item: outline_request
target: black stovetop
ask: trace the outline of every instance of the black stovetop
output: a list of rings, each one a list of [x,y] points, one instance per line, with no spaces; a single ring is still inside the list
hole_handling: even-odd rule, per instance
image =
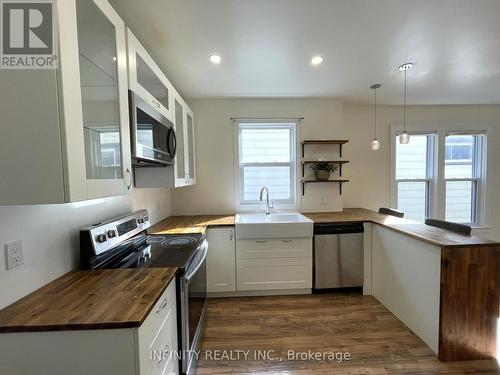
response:
[[[113,251],[114,256],[110,257],[96,267],[100,269],[105,268],[149,268],[176,267],[182,270],[188,267],[196,251],[205,238],[203,234],[177,235],[150,235],[142,234],[125,242]]]

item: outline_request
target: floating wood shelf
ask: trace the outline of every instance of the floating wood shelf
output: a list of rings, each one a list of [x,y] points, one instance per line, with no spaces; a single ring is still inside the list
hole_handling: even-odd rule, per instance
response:
[[[306,194],[305,193],[305,185],[308,183],[339,183],[339,194],[342,195],[342,184],[349,182],[349,180],[338,178],[325,181],[319,181],[315,179],[309,179],[305,178],[305,164],[312,164],[321,162],[339,165],[339,174],[342,178],[342,166],[350,161],[344,160],[305,160],[305,145],[309,144],[324,145],[339,145],[339,157],[342,158],[342,146],[350,141],[346,140],[324,139],[312,139],[310,140],[305,140],[301,142],[302,150],[302,159],[303,159],[301,163],[302,167],[302,195]]]
[[[323,181],[316,180],[310,179],[302,179],[302,195],[304,195],[305,191],[305,184],[310,183],[338,183],[339,185],[339,194],[342,195],[342,186],[345,182],[346,183],[350,181],[346,179],[334,179]]]
[[[321,163],[340,164],[345,164],[350,162],[346,160],[304,160],[303,159],[302,164],[310,164]]]
[[[302,141],[301,146],[302,144],[302,156],[304,159],[304,151],[305,145],[310,144],[331,145],[338,145],[339,147],[339,153],[341,158],[342,156],[342,146],[350,141],[346,140],[342,140],[322,139],[318,139],[316,140],[306,140]]]
[[[338,164],[339,166],[339,174],[341,178],[342,176],[342,165],[350,162],[346,160],[331,160],[327,161],[323,160],[302,160],[301,165],[302,163],[302,176],[304,179],[305,175],[305,165],[308,164],[325,163],[334,164]]]

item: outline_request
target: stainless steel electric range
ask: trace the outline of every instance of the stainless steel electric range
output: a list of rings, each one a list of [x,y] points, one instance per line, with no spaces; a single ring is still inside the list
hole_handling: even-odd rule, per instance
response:
[[[147,235],[147,229],[151,226],[147,210],[140,210],[133,213],[113,218],[81,229],[80,234],[81,264],[83,269],[128,268],[139,268],[178,267],[177,277],[178,335],[178,346],[181,353],[179,367],[184,374],[196,373],[196,357],[195,352],[199,347],[203,335],[207,294],[206,271],[206,259],[208,248],[208,244],[204,234],[161,235]]]

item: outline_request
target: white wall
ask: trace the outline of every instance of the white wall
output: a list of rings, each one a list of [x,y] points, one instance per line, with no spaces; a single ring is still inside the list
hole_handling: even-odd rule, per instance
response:
[[[191,100],[189,104],[195,115],[196,134],[197,186],[175,189],[172,196],[172,207],[175,214],[231,213],[235,211],[234,184],[234,139],[232,117],[304,117],[305,119],[300,125],[300,139],[323,138],[340,138],[344,136],[342,124],[342,102],[334,99],[229,99],[205,99]],[[342,209],[342,200],[338,193],[338,184],[310,184],[306,186],[306,193],[304,197],[300,195],[302,202],[302,211],[333,211]],[[309,148],[310,154],[317,152],[319,156],[338,155],[337,147],[330,147],[331,152],[323,153],[327,149],[317,150]],[[328,205],[320,205],[321,197],[326,197]],[[269,197],[272,199],[272,190]]]
[[[344,197],[344,207],[363,207],[378,210],[379,206],[391,206],[391,175],[390,124],[401,122],[402,118],[402,108],[398,106],[381,106],[378,110],[378,138],[381,142],[381,149],[375,152],[370,149],[370,143],[373,138],[373,108],[368,106],[358,106],[344,105],[344,129],[350,142],[345,148],[345,157],[351,161],[347,168],[352,181],[346,187]],[[407,120],[413,124],[433,124],[436,129],[445,129],[451,125],[466,124],[472,128],[476,125],[488,125],[492,127],[493,151],[493,173],[489,181],[493,196],[489,204],[492,209],[491,222],[492,230],[482,232],[489,238],[500,240],[500,199],[495,199],[495,193],[500,187],[500,174],[495,171],[496,167],[500,162],[500,105],[470,105],[468,106],[410,106],[407,112]]]
[[[373,108],[369,106],[358,106],[346,104],[334,99],[246,99],[222,98],[218,99],[197,99],[189,102],[195,114],[196,130],[197,172],[197,186],[172,190],[172,209],[175,214],[182,215],[189,214],[234,213],[234,151],[233,125],[229,117],[295,117],[305,117],[301,127],[301,138],[346,138],[351,141],[344,147],[344,159],[351,161],[344,168],[344,176],[352,181],[344,185],[342,198],[338,194],[338,186],[333,184],[312,184],[306,186],[306,194],[302,200],[302,211],[330,211],[339,210],[343,207],[364,207],[377,210],[380,206],[391,206],[390,183],[390,165],[391,161],[389,141],[390,124],[400,122],[402,118],[402,108],[398,106],[380,106],[378,114],[378,137],[382,144],[378,152],[371,151],[370,142],[373,137]],[[475,105],[471,106],[409,106],[407,119],[412,123],[435,124],[437,128],[457,124],[485,124],[496,128],[500,127],[500,105]],[[494,208],[500,206],[500,199],[494,200],[493,193],[491,223],[492,229],[482,233],[491,238],[500,240],[500,210]],[[500,163],[500,136],[493,136],[494,143],[493,160],[494,165]],[[494,173],[490,181],[494,193],[500,186],[500,173]],[[322,195],[328,198],[328,206],[320,205]]]
[[[68,204],[50,205],[0,206],[0,243],[2,254],[0,254],[0,309],[67,272],[79,268],[79,228],[97,221],[142,208],[147,208],[154,223],[170,215],[170,189],[134,189],[132,196],[122,196]],[[19,239],[23,241],[24,253],[24,265],[10,270],[6,269],[3,244]]]

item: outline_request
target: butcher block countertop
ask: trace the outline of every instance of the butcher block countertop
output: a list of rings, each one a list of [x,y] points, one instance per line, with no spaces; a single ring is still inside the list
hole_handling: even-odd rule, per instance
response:
[[[491,240],[475,236],[468,236],[409,220],[383,214],[371,210],[360,208],[347,208],[340,212],[318,213],[304,213],[305,216],[317,223],[365,222],[371,222],[378,224],[420,240],[442,247],[496,246],[500,243]]]
[[[167,218],[153,226],[147,231],[151,234],[186,234],[205,233],[208,226],[235,226],[235,217],[234,213],[229,215],[205,215],[183,216],[172,216]]]
[[[467,236],[413,221],[383,214],[370,210],[362,208],[347,208],[342,211],[336,212],[310,213],[303,213],[315,223],[372,222],[386,227],[432,244],[443,247],[491,246],[498,245],[497,242],[474,236]],[[235,225],[235,215],[230,214],[228,215],[206,215],[184,216],[171,216],[155,225],[149,230],[149,234],[172,234],[205,233],[208,226],[231,226]]]
[[[0,311],[0,333],[17,332],[105,329],[112,328],[126,328],[139,327],[174,277],[178,268],[137,268],[135,269],[121,269],[69,272]]]

